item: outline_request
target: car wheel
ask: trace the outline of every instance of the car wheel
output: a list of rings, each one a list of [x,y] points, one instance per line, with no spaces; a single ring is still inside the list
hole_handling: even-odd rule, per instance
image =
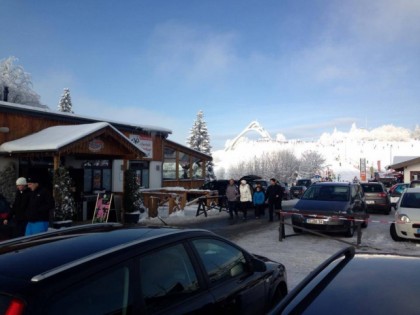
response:
[[[361,225],[362,228],[367,228],[368,224],[368,218],[364,218],[364,219]]]
[[[355,232],[355,225],[354,221],[348,221],[350,222],[347,230],[345,234],[346,237],[353,237]]]
[[[281,284],[277,287],[270,304],[270,309],[277,305],[287,294],[287,288],[284,284]]]
[[[389,215],[391,211],[391,207],[388,207],[384,212],[385,215]]]
[[[297,226],[300,226],[300,224],[292,220],[293,230],[294,232],[298,234],[302,233],[302,229],[301,229]]]
[[[396,231],[395,223],[392,223],[390,226],[390,234],[392,239],[397,242],[400,242],[404,240],[403,238],[399,237]]]

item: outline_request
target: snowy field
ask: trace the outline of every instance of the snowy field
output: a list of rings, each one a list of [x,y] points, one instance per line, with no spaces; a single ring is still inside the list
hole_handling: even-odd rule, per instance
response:
[[[252,222],[238,224],[244,229],[227,237],[227,238],[249,251],[249,252],[262,255],[284,264],[287,268],[289,289],[294,287],[315,268],[326,259],[340,249],[349,245],[330,238],[322,237],[308,234],[294,235],[291,227],[286,225],[286,237],[283,241],[279,241],[278,221],[271,224],[264,220],[256,229],[250,229]],[[390,215],[371,215],[368,227],[362,230],[361,244],[358,248],[359,251],[380,252],[420,255],[420,243],[412,242],[394,242],[391,238],[389,232],[389,226],[393,219],[394,210]],[[160,216],[169,225],[189,227],[194,227],[201,222],[208,221],[211,230],[213,226],[229,229],[227,222],[228,215],[225,211],[210,210],[207,218],[203,215],[195,216],[197,207],[190,207],[168,216],[165,208],[160,209]],[[162,221],[157,218],[140,220],[144,224],[163,225]],[[356,235],[352,238],[346,238],[336,234],[337,239],[356,245],[357,241]],[[291,209],[296,200],[284,201],[284,210]]]

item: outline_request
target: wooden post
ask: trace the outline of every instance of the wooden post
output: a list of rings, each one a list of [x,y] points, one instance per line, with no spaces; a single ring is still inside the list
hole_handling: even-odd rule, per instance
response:
[[[285,237],[285,233],[284,220],[284,216],[282,215],[282,211],[279,211],[279,241],[282,241]]]

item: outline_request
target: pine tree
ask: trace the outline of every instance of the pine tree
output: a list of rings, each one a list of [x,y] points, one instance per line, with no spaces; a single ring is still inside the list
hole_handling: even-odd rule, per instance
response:
[[[17,178],[16,175],[16,171],[13,163],[10,163],[10,164],[4,167],[0,173],[0,192],[6,199],[10,204],[13,203],[15,195],[16,189],[16,187],[15,182]]]
[[[61,112],[73,113],[72,108],[72,104],[70,95],[70,91],[67,87],[66,89],[65,87],[64,92],[61,98],[58,106],[58,110]]]
[[[71,178],[68,171],[65,167],[60,166],[54,173],[54,189],[55,209],[54,220],[68,220],[73,219],[75,212],[75,202],[72,194],[71,187]]]
[[[125,171],[124,178],[124,200],[123,198],[124,208],[125,212],[130,213],[140,211],[140,213],[144,212],[145,208],[143,202],[140,189],[140,185],[137,181],[136,174],[135,170],[130,169]]]
[[[210,139],[206,123],[203,118],[203,112],[200,110],[197,115],[197,117],[190,131],[190,135],[187,140],[189,147],[193,149],[208,155],[211,155],[211,150]],[[206,181],[209,181],[217,179],[214,173],[214,165],[212,161],[208,161],[206,165]]]

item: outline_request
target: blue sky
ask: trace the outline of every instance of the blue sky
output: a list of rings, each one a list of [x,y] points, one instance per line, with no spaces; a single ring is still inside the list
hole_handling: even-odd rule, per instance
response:
[[[55,110],[65,88],[70,88],[74,113],[108,119],[165,127],[174,131],[170,139],[184,144],[199,110],[203,110],[213,149],[222,149],[227,139],[235,138],[251,121],[256,120],[275,138],[279,132],[289,139],[312,139],[335,129],[348,132],[352,123],[371,129],[387,124],[413,129],[420,122],[420,1],[406,0],[279,0],[273,1],[229,0],[134,0],[118,1],[102,0],[42,1],[0,0],[0,13],[3,29],[0,41],[0,60],[13,55],[32,77],[33,88],[41,97],[42,103]]]

